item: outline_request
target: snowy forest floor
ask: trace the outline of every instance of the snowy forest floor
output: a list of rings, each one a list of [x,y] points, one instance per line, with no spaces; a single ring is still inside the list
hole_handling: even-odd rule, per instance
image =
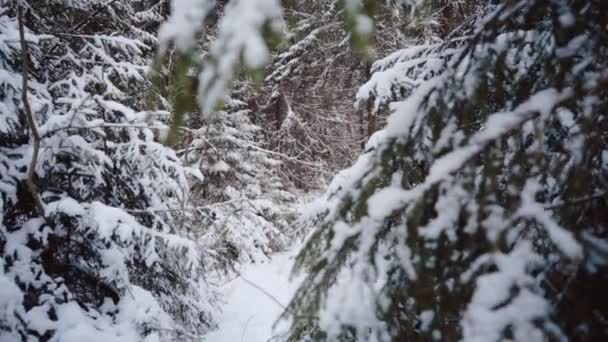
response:
[[[227,301],[222,309],[223,311],[218,320],[220,322],[219,329],[206,336],[205,341],[216,342],[264,342],[271,341],[285,332],[287,328],[285,322],[280,322],[273,328],[275,322],[297,288],[298,280],[290,281],[290,273],[295,257],[300,246],[298,245],[288,251],[275,254],[265,263],[244,265],[240,271],[240,275],[225,284],[221,287]]]

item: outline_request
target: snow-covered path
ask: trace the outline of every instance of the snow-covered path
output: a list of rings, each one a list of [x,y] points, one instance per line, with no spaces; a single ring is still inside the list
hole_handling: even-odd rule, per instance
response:
[[[227,302],[223,308],[223,312],[218,319],[220,329],[206,336],[205,341],[214,342],[265,342],[280,333],[284,328],[278,327],[273,333],[272,326],[282,312],[282,308],[261,290],[249,283],[250,282],[267,292],[284,305],[288,303],[297,287],[297,282],[289,282],[289,275],[293,262],[294,251],[275,254],[269,262],[245,266],[241,271],[241,276],[224,285],[222,289],[226,297]]]

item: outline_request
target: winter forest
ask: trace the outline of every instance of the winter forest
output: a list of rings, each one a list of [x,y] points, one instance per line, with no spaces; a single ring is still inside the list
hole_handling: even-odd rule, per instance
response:
[[[608,341],[608,0],[0,0],[0,342],[215,342],[448,341],[489,342]]]

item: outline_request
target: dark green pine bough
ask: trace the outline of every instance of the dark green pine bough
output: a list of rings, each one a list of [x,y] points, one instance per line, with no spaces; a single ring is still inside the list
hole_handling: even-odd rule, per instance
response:
[[[607,201],[608,173],[608,25],[608,3],[602,1],[514,0],[495,3],[480,2],[480,11],[443,42],[404,50],[402,59],[393,57],[400,65],[413,61],[408,68],[394,69],[397,76],[392,88],[404,87],[398,80],[408,80],[431,69],[437,71],[406,97],[392,96],[387,102],[398,101],[386,127],[342,179],[336,179],[326,194],[326,209],[312,221],[317,227],[298,256],[294,271],[308,274],[283,315],[292,319],[289,341],[491,341],[606,340],[605,322],[608,303],[600,293],[608,283]],[[396,63],[376,63],[376,72],[388,72]]]

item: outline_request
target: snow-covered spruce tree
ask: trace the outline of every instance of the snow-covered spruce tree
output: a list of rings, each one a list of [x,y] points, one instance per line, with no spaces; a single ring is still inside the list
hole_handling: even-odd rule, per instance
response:
[[[201,227],[195,231],[201,248],[215,261],[209,268],[220,271],[229,271],[238,263],[265,260],[270,253],[284,248],[287,244],[290,224],[295,215],[294,205],[296,198],[287,190],[287,185],[277,176],[278,154],[266,149],[263,129],[254,123],[259,115],[243,101],[243,93],[252,90],[251,79],[266,60],[269,49],[264,42],[277,31],[281,10],[277,1],[264,1],[198,2],[201,10],[194,29],[200,28],[203,34],[175,29],[174,24],[185,21],[181,16],[189,14],[191,9],[188,4],[176,1],[173,5],[173,14],[160,33],[165,42],[167,59],[159,72],[168,74],[169,82],[165,87],[174,93],[170,101],[174,114],[173,127],[183,137],[178,154],[187,165],[200,171],[204,177],[192,182],[193,218]],[[240,68],[242,64],[253,72],[237,76],[236,68]],[[197,106],[196,95],[199,95],[202,112]],[[255,50],[266,51],[258,55],[250,55]],[[228,86],[234,89],[229,92],[224,90]],[[175,49],[168,49],[172,42]],[[251,36],[243,35],[242,30]],[[175,124],[181,121],[183,126]]]
[[[289,223],[295,219],[295,208],[296,198],[279,177],[276,168],[280,163],[264,146],[262,128],[252,123],[251,117],[256,114],[245,108],[247,104],[235,99],[225,101],[224,110],[219,110],[202,120],[194,114],[187,122],[189,127],[185,133],[186,146],[180,152],[185,164],[202,171],[203,178],[193,183],[192,196],[193,201],[199,209],[196,214],[203,226],[197,232],[199,236],[198,241],[206,250],[211,251],[218,268],[224,269],[231,264],[241,262],[256,262],[266,259],[268,255],[286,247],[291,228]]]
[[[171,210],[188,199],[187,175],[197,173],[184,167],[173,151],[154,141],[154,128],[162,127],[152,112],[143,111],[142,94],[148,83],[146,79],[146,58],[156,43],[154,31],[163,19],[164,1],[35,1],[0,1],[0,90],[1,97],[0,136],[0,341],[80,341],[84,340],[127,341],[190,340],[213,327],[214,293],[202,278],[203,262],[193,243],[187,239],[178,212]]]
[[[375,65],[376,75],[359,95],[361,100],[374,93],[378,106],[389,105],[392,111],[385,128],[371,137],[364,153],[352,167],[338,174],[319,204],[316,229],[298,257],[296,269],[310,272],[284,314],[293,320],[290,341],[357,340],[384,341],[435,340],[493,341],[604,340],[607,336],[604,324],[608,306],[601,292],[608,283],[607,199],[608,175],[608,93],[607,5],[604,1],[518,0],[488,4],[461,29],[438,44],[410,47]]]

